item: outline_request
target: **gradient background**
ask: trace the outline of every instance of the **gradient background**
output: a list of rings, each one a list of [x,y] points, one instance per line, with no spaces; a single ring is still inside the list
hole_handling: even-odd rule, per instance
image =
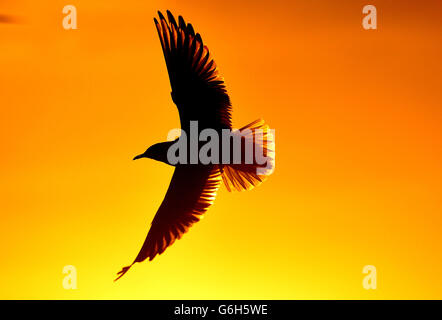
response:
[[[441,107],[442,5],[440,1],[185,1],[14,1],[0,1],[0,13],[16,15],[20,24],[0,24],[0,260],[0,299],[88,299],[92,298],[155,299],[238,299],[344,299],[442,298],[442,111]],[[154,143],[165,140],[168,131],[179,126],[178,113],[170,98],[170,87],[160,44],[152,19],[157,9],[168,10],[192,23],[208,45],[226,82],[234,107],[234,124],[237,128],[261,116],[276,130],[276,170],[266,183],[251,192],[230,194],[223,188],[206,217],[163,254],[150,263],[137,264],[126,276],[114,284],[115,273],[132,261],[143,243],[150,223],[168,187],[173,169],[155,161],[131,161],[132,157]],[[71,3],[78,9],[78,30],[65,31],[62,27],[62,8]],[[362,29],[363,5],[376,4],[378,11],[378,31]],[[362,286],[362,267],[368,264],[377,266],[378,289],[365,291]],[[78,270],[78,290],[64,290],[62,268],[73,264]]]

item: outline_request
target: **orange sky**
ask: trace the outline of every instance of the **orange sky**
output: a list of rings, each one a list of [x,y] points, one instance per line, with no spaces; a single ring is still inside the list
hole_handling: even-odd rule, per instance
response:
[[[0,1],[0,13],[18,16],[20,24],[0,24],[0,212],[2,220],[0,227],[0,299],[101,299],[246,298],[277,299],[348,299],[442,298],[442,147],[441,78],[442,30],[440,1],[185,1],[57,1],[16,1]],[[239,127],[261,116],[276,132],[276,171],[261,187],[246,193],[229,193],[222,187],[215,203],[201,222],[153,262],[138,264],[123,278],[114,284],[115,273],[134,259],[145,237],[148,227],[167,189],[174,168],[152,161],[133,162],[131,158],[152,144],[166,139],[168,131],[179,126],[178,113],[170,98],[170,87],[160,45],[153,21],[157,9],[183,15],[203,37],[224,76],[232,100],[234,126]],[[78,7],[78,30],[65,31],[62,27],[62,7],[68,3]],[[363,5],[375,4],[378,11],[378,30],[365,31],[361,26]],[[62,285],[64,265],[75,265],[78,273],[78,290],[64,290]],[[378,273],[377,290],[365,290],[362,286],[364,265],[375,265]]]

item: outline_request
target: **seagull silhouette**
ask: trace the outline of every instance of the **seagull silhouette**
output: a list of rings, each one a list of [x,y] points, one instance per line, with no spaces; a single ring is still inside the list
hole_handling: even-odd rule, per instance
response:
[[[169,161],[167,154],[169,149],[176,141],[169,141],[155,144],[133,159],[148,158],[174,165],[175,169],[168,190],[153,220],[149,231],[140,251],[132,264],[123,268],[117,275],[116,281],[128,271],[134,263],[153,259],[156,255],[164,252],[173,242],[181,237],[208,209],[212,205],[218,189],[223,181],[228,191],[236,191],[248,190],[258,185],[273,171],[274,163],[273,135],[263,120],[257,120],[235,131],[241,135],[241,162],[226,164],[174,164]],[[164,55],[172,90],[171,96],[179,111],[181,129],[189,133],[191,121],[197,121],[199,131],[208,128],[221,132],[224,128],[232,130],[231,113],[231,103],[222,78],[219,74],[215,63],[199,34],[194,32],[192,25],[179,16],[177,23],[173,15],[167,10],[168,21],[159,11],[159,21],[154,18]],[[253,159],[252,163],[244,161],[245,146],[247,141],[252,141],[255,147],[260,147],[268,161],[264,164]],[[188,149],[187,156],[193,150]]]

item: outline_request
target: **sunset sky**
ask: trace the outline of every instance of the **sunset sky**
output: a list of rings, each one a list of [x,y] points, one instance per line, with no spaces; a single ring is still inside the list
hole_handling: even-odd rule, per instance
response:
[[[15,23],[0,23],[0,292],[2,299],[442,299],[442,32],[442,1],[361,1],[357,0],[273,1],[170,1],[0,0],[0,13],[15,17]],[[179,127],[178,112],[171,99],[167,71],[153,20],[157,11],[167,9],[191,22],[210,50],[225,80],[233,106],[233,124],[238,128],[262,116],[273,130],[276,138],[276,170],[260,187],[248,192],[229,193],[223,186],[205,218],[155,260],[135,265],[119,282],[113,282],[116,272],[135,259],[170,182],[174,168],[152,160],[130,160],[152,144],[166,140],[168,130]],[[362,7],[368,3],[377,6],[378,30],[362,29]],[[69,3],[77,7],[78,30],[64,30],[62,8]],[[62,287],[64,265],[74,265],[78,273],[78,289],[66,290]],[[374,265],[377,270],[377,290],[365,290],[362,285],[364,265]]]

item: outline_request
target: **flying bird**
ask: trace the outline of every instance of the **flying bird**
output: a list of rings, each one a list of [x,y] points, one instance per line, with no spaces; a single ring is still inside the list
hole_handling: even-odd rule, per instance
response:
[[[16,17],[10,15],[4,14],[0,14],[0,23],[16,23],[17,21]]]
[[[174,172],[167,192],[153,220],[149,231],[142,247],[132,264],[123,268],[117,275],[116,281],[126,273],[134,263],[152,259],[163,252],[186,232],[208,209],[213,203],[219,186],[223,183],[229,191],[236,191],[248,190],[258,185],[273,171],[274,163],[273,134],[263,120],[257,120],[233,132],[241,136],[241,161],[231,161],[206,164],[171,163],[168,158],[168,150],[177,140],[158,143],[151,146],[142,154],[133,159],[149,158],[175,166]],[[232,109],[230,99],[227,93],[223,79],[219,74],[217,67],[199,33],[195,33],[193,26],[180,16],[177,22],[171,13],[167,10],[167,20],[160,11],[158,20],[154,20],[161,44],[171,85],[171,96],[178,109],[182,132],[190,132],[191,122],[197,121],[199,130],[210,128],[220,132],[227,129],[233,131],[231,117]],[[252,162],[244,161],[245,146],[251,140],[255,148],[260,148],[268,161],[264,164],[254,158]]]

